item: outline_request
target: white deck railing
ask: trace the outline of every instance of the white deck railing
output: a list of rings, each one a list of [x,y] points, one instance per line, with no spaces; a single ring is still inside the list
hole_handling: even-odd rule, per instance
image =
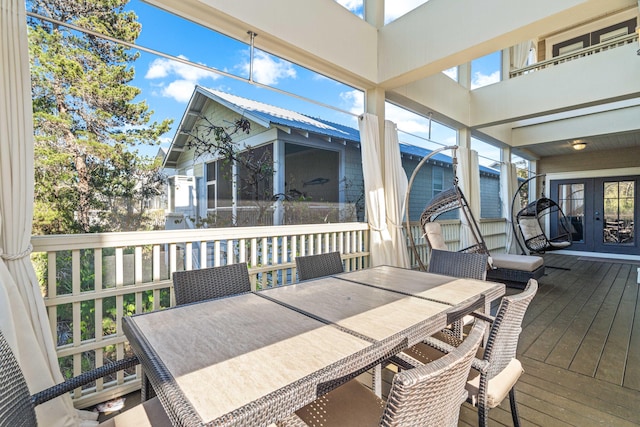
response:
[[[521,75],[540,70],[574,60],[595,54],[599,52],[605,51],[632,43],[637,42],[638,38],[638,33],[633,33],[625,36],[619,37],[575,51],[560,55],[547,60],[538,62],[529,66],[514,70],[509,73],[510,79]]]
[[[48,236],[32,236],[34,265],[44,279],[43,287],[52,335],[57,342],[57,351],[63,373],[74,376],[114,359],[119,359],[132,353],[122,330],[123,316],[174,306],[171,276],[174,271],[214,266],[247,261],[253,289],[257,290],[296,282],[295,257],[338,250],[342,253],[347,271],[369,267],[369,226],[365,223],[340,223],[269,227],[250,227]],[[133,370],[73,393],[76,407],[86,407],[140,389],[140,366]],[[490,250],[500,251],[504,246],[504,220],[481,221],[481,229]],[[443,221],[443,232],[449,248],[456,251],[459,238],[459,221]],[[427,259],[427,248],[416,223],[411,227],[423,258]]]
[[[51,331],[58,344],[57,350],[63,372],[74,375],[131,353],[121,327],[123,316],[174,306],[171,275],[174,271],[246,261],[249,265],[252,287],[257,290],[296,281],[294,255],[305,255],[338,250],[343,254],[347,271],[369,266],[369,229],[367,224],[356,223],[268,227],[242,227],[236,228],[46,236],[32,237],[34,263],[46,280],[44,284],[45,302],[49,315]],[[119,373],[118,377],[73,394],[77,406],[84,407],[139,389],[139,366],[137,372]]]

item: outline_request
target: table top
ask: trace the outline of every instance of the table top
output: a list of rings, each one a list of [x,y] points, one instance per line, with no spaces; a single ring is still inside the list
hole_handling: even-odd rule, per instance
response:
[[[484,301],[504,294],[504,284],[454,278],[389,267],[377,267],[236,296],[186,305],[124,318],[124,330],[153,387],[171,418],[189,425],[267,425],[291,413],[332,388],[443,328],[450,321],[448,314],[462,309],[465,313],[473,308],[468,301]]]

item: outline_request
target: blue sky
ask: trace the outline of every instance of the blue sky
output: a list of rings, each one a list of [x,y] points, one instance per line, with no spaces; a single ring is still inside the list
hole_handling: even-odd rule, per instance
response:
[[[148,53],[142,51],[140,58],[134,63],[135,78],[132,84],[143,90],[139,100],[145,99],[154,113],[153,119],[158,121],[171,117],[174,121],[171,131],[163,136],[162,147],[168,147],[196,84],[343,124],[357,128],[356,115],[363,113],[363,97],[361,92],[256,49],[254,59],[254,80],[266,85],[354,113],[346,114],[267,89]],[[249,75],[250,50],[247,41],[240,42],[172,15],[138,0],[132,0],[126,8],[135,11],[142,26],[142,31],[136,43],[141,46],[162,52],[169,55],[181,57],[247,79]],[[387,118],[398,124],[400,141],[435,148],[419,138],[411,137],[411,133],[425,139],[428,135],[428,120],[392,106],[387,108]],[[489,84],[499,80],[500,55],[495,54],[475,61],[472,66],[474,86]],[[394,0],[388,2],[393,8],[386,10],[386,22],[392,20],[426,1],[424,0]],[[443,126],[433,125],[430,139],[446,144],[455,144],[455,133]],[[362,15],[362,0],[339,0],[342,5],[358,15]],[[157,148],[140,147],[140,152],[149,155],[155,155]]]

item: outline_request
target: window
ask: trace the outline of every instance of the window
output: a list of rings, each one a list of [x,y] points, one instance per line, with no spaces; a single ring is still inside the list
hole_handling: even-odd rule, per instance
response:
[[[434,166],[432,169],[432,197],[434,197],[443,191],[444,181],[444,170],[442,167],[438,167]]]
[[[475,59],[471,63],[472,78],[471,83],[471,89],[475,89],[481,87],[500,82],[502,77],[502,51],[497,51],[495,52],[480,58]]]
[[[634,18],[629,20],[616,24],[607,27],[593,32],[584,34],[579,36],[553,45],[552,52],[553,57],[559,56],[580,50],[596,44],[603,43],[613,39],[631,34],[635,31],[637,19]]]
[[[273,174],[270,172],[265,173],[265,169],[269,169],[269,165],[272,165],[273,159],[272,149],[271,144],[249,149],[243,152],[244,159],[245,164],[250,164],[254,169],[243,165],[239,165],[238,170],[239,179],[237,183],[238,187],[238,199],[242,202],[247,202],[266,201],[271,200],[273,193]],[[256,167],[259,165],[263,165],[263,167]]]
[[[233,202],[233,180],[232,163],[226,160],[217,160],[206,164],[207,207],[207,209],[216,209],[222,207],[231,207]]]

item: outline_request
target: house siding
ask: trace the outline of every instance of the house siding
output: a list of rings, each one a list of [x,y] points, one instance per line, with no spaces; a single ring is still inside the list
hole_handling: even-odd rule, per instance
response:
[[[285,144],[305,145],[319,149],[338,152],[340,156],[338,171],[340,202],[355,207],[355,219],[352,211],[342,213],[341,220],[349,221],[353,220],[364,221],[364,186],[360,145],[355,142],[347,142],[328,140],[322,136],[291,131],[278,126],[267,128],[251,120],[250,134],[240,133],[233,139],[240,145],[257,146],[278,141]],[[449,188],[453,183],[453,171],[450,164],[430,161],[422,167],[414,181],[410,199],[409,212],[411,221],[417,221],[427,203],[433,196],[433,175],[435,167],[443,173],[443,189]],[[189,215],[207,217],[207,196],[204,164],[215,159],[209,154],[194,159],[194,150],[185,150],[178,159],[176,171],[179,175],[193,174],[196,178],[197,210],[195,205]],[[494,218],[500,216],[499,177],[484,173],[481,177],[481,217]],[[214,123],[232,123],[241,117],[238,113],[222,105],[210,100],[206,104],[203,110],[208,120]],[[402,163],[408,178],[422,158],[418,156],[402,155]],[[290,177],[291,171],[284,170],[285,177],[284,181],[299,187],[304,177]],[[456,210],[440,216],[441,219],[455,219],[460,216]],[[197,124],[202,123],[204,119],[200,119]]]

